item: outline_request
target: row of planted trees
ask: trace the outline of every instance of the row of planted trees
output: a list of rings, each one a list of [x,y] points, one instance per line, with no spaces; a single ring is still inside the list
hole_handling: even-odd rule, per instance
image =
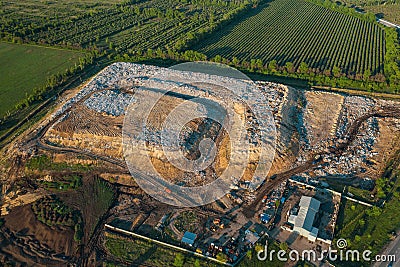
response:
[[[386,49],[385,60],[385,64],[384,66],[386,75],[390,84],[396,85],[400,87],[400,46],[399,33],[396,29],[392,28],[388,28],[385,32]]]
[[[64,23],[53,23],[45,21],[42,26],[40,22],[28,29],[26,25],[16,25],[12,24],[5,26],[3,25],[0,34],[0,39],[16,43],[25,43],[40,44],[78,49],[82,49],[81,44],[90,41],[90,45],[85,48],[86,52],[85,56],[79,59],[79,62],[62,72],[48,77],[44,85],[36,88],[22,100],[14,105],[15,111],[30,106],[34,103],[50,96],[50,92],[70,79],[82,71],[103,55],[109,54],[110,59],[117,55],[116,58],[130,59],[125,50],[117,51],[113,48],[113,43],[106,38],[106,44],[110,47],[106,49],[97,48],[96,44],[106,35],[110,34],[107,30],[98,35],[92,35],[88,29],[100,25],[99,22],[106,20],[110,17],[116,22],[113,25],[113,30],[122,30],[126,25],[130,25],[134,19],[138,17],[146,19],[154,17],[165,18],[172,20],[183,20],[187,14],[177,9],[165,8],[162,1],[159,2],[160,7],[148,7],[140,1],[125,1],[121,5],[117,5],[111,10],[104,10],[93,14],[89,13]],[[208,11],[200,16],[209,16],[209,26],[201,27],[192,32],[188,32],[175,41],[175,45],[172,49],[175,51],[186,49],[189,45],[233,20],[239,13],[258,4],[258,0],[236,0],[227,4],[222,1],[197,0],[193,5],[204,6]],[[231,7],[227,11],[217,17],[212,15],[217,11],[212,8],[214,4]],[[163,57],[163,53],[149,49],[144,52],[149,58],[158,57]],[[196,60],[204,60],[203,56],[197,58],[198,53],[189,51],[182,54],[187,58],[193,58]],[[170,52],[168,58],[175,58],[179,52]],[[73,41],[80,36],[89,37],[85,39]],[[71,32],[75,39],[69,38]],[[70,27],[73,26],[82,26],[81,23],[86,27]],[[168,0],[171,2],[178,3],[174,0]],[[11,111],[6,114],[12,115]],[[117,28],[122,24],[121,29]],[[107,18],[103,17],[107,13]],[[21,29],[26,30],[21,33]],[[125,19],[126,15],[130,18]],[[161,9],[166,12],[160,12]]]
[[[306,0],[308,1],[319,5],[332,10],[339,12],[343,14],[352,15],[350,16],[361,18],[359,19],[365,20],[371,22],[376,22],[376,19],[375,14],[368,12],[360,12],[353,8],[351,8],[343,4],[338,1],[324,0]]]
[[[347,6],[340,3],[329,0],[307,0],[314,3],[315,3],[324,7],[341,13],[350,15],[366,21],[374,23],[385,29],[385,45],[384,68],[385,75],[376,75],[368,80],[372,80],[377,84],[373,84],[372,88],[385,88],[391,92],[396,93],[400,92],[400,45],[399,30],[395,28],[390,28],[380,25],[377,21],[375,14],[368,12],[361,12],[352,7]],[[369,81],[365,78],[370,74],[369,69],[362,74],[364,81]],[[353,77],[348,77],[349,79],[353,79],[359,81],[361,77],[361,74],[357,74]],[[371,87],[370,83],[368,87]]]
[[[371,75],[371,71],[368,70],[361,74],[354,74],[347,75],[338,67],[334,67],[330,70],[322,71],[318,69],[309,67],[306,62],[302,62],[296,67],[292,62],[288,62],[283,66],[278,65],[276,60],[265,62],[259,59],[253,59],[249,61],[241,60],[235,57],[228,59],[218,55],[210,59],[205,55],[196,51],[188,50],[181,52],[170,50],[165,51],[160,48],[156,50],[138,51],[133,55],[124,54],[115,56],[115,60],[120,61],[134,61],[150,59],[170,59],[176,61],[203,61],[208,60],[213,62],[226,64],[239,69],[255,73],[293,78],[307,80],[311,85],[315,85],[346,88],[350,88],[395,93],[400,92],[397,84],[391,84],[383,74],[379,73],[375,75]]]
[[[180,41],[179,45],[169,49],[164,49],[158,48],[157,50],[149,49],[145,51],[139,49],[130,54],[116,55],[115,60],[132,61],[157,58],[162,59],[169,59],[177,61],[196,61],[207,60],[230,65],[237,68],[251,72],[302,79],[307,80],[310,84],[315,85],[349,88],[396,93],[400,92],[400,73],[399,69],[400,57],[399,41],[398,34],[395,29],[385,28],[385,55],[384,74],[380,72],[373,74],[368,68],[361,73],[347,72],[336,65],[330,69],[323,69],[308,66],[307,62],[301,62],[298,66],[291,62],[285,62],[285,65],[279,65],[275,59],[264,63],[261,59],[241,60],[235,57],[231,58],[225,58],[221,55],[217,55],[211,59],[207,59],[206,55],[199,52],[190,50],[182,51],[188,47],[190,47],[192,43],[202,39],[209,34],[230,21],[238,14],[248,8],[243,6],[226,15],[224,20],[206,31],[202,30],[193,34],[189,38]],[[354,9],[338,5],[328,0],[309,0],[325,7],[336,10],[342,13],[353,15],[370,22],[375,21],[375,16],[360,14],[354,14]]]
[[[372,75],[371,71],[367,70],[362,73],[346,73],[337,66],[324,70],[308,66],[306,62],[301,62],[298,66],[291,62],[287,62],[283,65],[279,65],[275,59],[265,63],[261,59],[241,60],[235,57],[228,58],[218,55],[208,60],[220,63],[224,63],[246,71],[307,80],[310,84],[315,85],[382,91],[387,91],[396,93],[400,92],[400,73],[399,68],[400,56],[398,34],[395,29],[385,29],[386,48],[384,69],[385,75],[379,73]],[[78,64],[71,67],[64,72],[49,77],[45,85],[36,89],[22,101],[15,105],[16,110],[30,106],[33,102],[43,99],[51,90],[60,85],[89,65],[93,64],[94,59],[109,52],[108,57],[120,61],[134,61],[148,59],[170,59],[176,61],[200,61],[207,60],[207,56],[196,51],[186,50],[195,43],[229,23],[239,15],[258,5],[258,1],[244,1],[238,0],[235,7],[225,14],[217,21],[211,21],[207,27],[202,27],[195,31],[189,32],[183,37],[176,41],[175,45],[167,49],[159,48],[155,50],[151,49],[143,50],[112,52],[112,42],[107,42],[111,48],[106,52],[100,53],[95,44],[92,48],[90,53],[80,59]],[[345,7],[340,7],[328,0],[308,0],[343,13],[351,13],[355,10]],[[183,14],[172,9],[163,16],[178,17]],[[134,14],[138,15],[148,10],[135,8],[131,10]],[[372,18],[361,14],[356,14],[361,18],[372,21]],[[120,8],[124,8],[135,1],[121,4]],[[206,5],[209,2],[198,0],[199,3]]]
[[[343,73],[343,70],[336,66],[331,69],[321,70],[317,68],[310,68],[307,63],[303,62],[296,66],[291,62],[286,62],[284,66],[278,65],[276,59],[265,63],[258,59],[253,59],[249,61],[240,61],[236,58],[234,58],[230,61],[221,57],[217,57],[211,60],[213,61],[228,64],[252,72],[256,72],[265,74],[295,78],[301,79],[309,81],[313,85],[336,87],[364,89],[382,91],[389,89],[385,77],[381,72],[375,75],[371,75],[371,71],[367,69],[364,73],[352,74],[347,74]]]
[[[219,24],[219,17],[223,16],[223,20],[230,19],[231,16],[245,7],[255,5],[259,0],[246,1],[248,0],[223,1],[221,0],[206,0],[188,1],[170,0],[140,1],[133,0],[116,4],[109,8],[100,8],[96,11],[90,10],[82,14],[74,14],[70,17],[65,14],[65,17],[56,18],[50,15],[45,17],[31,16],[29,19],[21,17],[17,14],[4,13],[4,18],[0,18],[0,39],[11,42],[17,42],[30,43],[60,46],[71,48],[87,48],[94,44],[100,47],[104,38],[116,35],[122,31],[131,29],[137,30],[139,25],[150,21],[160,24],[169,20],[179,21],[186,24],[185,19],[192,19],[193,21],[202,20],[207,17],[211,30],[215,28],[215,24]],[[207,29],[208,24],[201,28]],[[140,41],[146,42],[146,38]],[[157,24],[153,25],[157,28]]]

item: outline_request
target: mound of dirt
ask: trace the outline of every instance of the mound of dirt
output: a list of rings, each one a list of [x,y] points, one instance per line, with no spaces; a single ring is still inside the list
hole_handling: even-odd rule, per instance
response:
[[[52,259],[56,259],[58,254],[59,259],[73,257],[77,249],[77,243],[73,240],[74,230],[69,227],[50,227],[37,220],[35,215],[32,210],[30,205],[23,206],[14,208],[5,218],[4,231],[7,236],[7,244],[1,248],[2,252],[7,254],[18,260],[21,256],[26,261],[34,260],[32,261],[35,263],[46,261],[50,263]]]

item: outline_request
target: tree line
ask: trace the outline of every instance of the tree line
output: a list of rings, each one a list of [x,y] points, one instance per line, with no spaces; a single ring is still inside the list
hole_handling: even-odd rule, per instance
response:
[[[60,86],[73,77],[85,69],[89,65],[93,64],[95,57],[99,55],[95,53],[88,53],[84,56],[79,58],[79,62],[69,68],[66,69],[65,72],[49,76],[46,81],[42,86],[34,88],[31,94],[27,93],[24,99],[14,105],[15,110],[19,110],[23,108],[31,106],[34,102],[43,100],[48,97],[50,92],[54,89]]]
[[[278,65],[276,60],[272,60],[268,62],[264,62],[260,59],[251,59],[250,61],[240,60],[236,57],[230,59],[217,55],[209,60],[206,55],[202,53],[193,50],[177,51],[171,49],[165,50],[159,48],[156,50],[149,49],[146,51],[139,51],[133,55],[123,54],[125,55],[116,55],[114,59],[117,61],[129,61],[134,62],[146,60],[157,59],[180,61],[204,61],[208,60],[213,62],[226,64],[244,71],[255,73],[300,79],[308,81],[310,85],[314,85],[365,90],[374,91],[396,93],[400,92],[399,84],[400,78],[400,73],[392,74],[393,77],[389,79],[382,74],[371,75],[371,71],[366,71],[362,74],[351,75],[343,73],[340,68],[336,66],[331,70],[320,71],[319,69],[309,67],[307,63],[303,62],[296,68],[292,62],[288,62],[283,66]]]

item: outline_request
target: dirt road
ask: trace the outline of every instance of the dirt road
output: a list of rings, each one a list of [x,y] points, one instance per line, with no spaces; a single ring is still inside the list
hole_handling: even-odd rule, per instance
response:
[[[244,207],[243,212],[248,218],[252,218],[255,214],[258,209],[261,202],[262,198],[272,190],[279,184],[288,179],[292,176],[296,174],[301,173],[320,164],[320,163],[314,159],[319,156],[321,157],[328,154],[333,154],[340,155],[349,147],[356,137],[358,133],[359,129],[363,122],[367,120],[372,117],[379,117],[383,118],[390,117],[400,118],[400,107],[386,107],[388,108],[373,111],[363,116],[356,119],[348,128],[342,139],[345,141],[327,152],[322,151],[313,154],[309,160],[302,164],[282,173],[278,174],[274,180],[269,180],[264,183],[257,191],[257,195],[255,200],[250,204]]]

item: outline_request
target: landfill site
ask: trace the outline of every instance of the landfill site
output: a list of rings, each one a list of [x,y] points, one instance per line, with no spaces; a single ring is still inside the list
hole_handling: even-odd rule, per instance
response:
[[[36,263],[40,266],[61,265],[67,262],[79,265],[95,266],[100,262],[140,265],[139,257],[130,260],[116,258],[109,247],[110,240],[141,239],[151,242],[159,242],[171,250],[180,249],[213,264],[236,265],[259,240],[266,236],[299,248],[328,248],[332,242],[341,199],[340,184],[371,191],[370,195],[376,195],[373,185],[400,144],[400,103],[395,101],[319,90],[305,90],[265,81],[255,81],[252,85],[257,89],[245,102],[220,88],[225,83],[239,84],[246,87],[250,82],[226,77],[217,78],[207,74],[199,74],[146,65],[127,63],[113,63],[83,85],[60,96],[55,107],[29,131],[22,134],[4,150],[3,157],[9,162],[1,173],[3,199],[0,203],[5,222],[1,227],[0,241],[11,240],[0,247],[1,259],[17,258],[29,265]],[[152,172],[158,172],[170,186],[195,187],[210,184],[223,177],[229,191],[200,206],[184,205],[180,206],[159,200],[172,197],[171,187],[162,183],[156,184],[149,194],[134,177],[143,179]],[[174,136],[177,140],[164,140],[163,126],[174,123],[183,126]],[[68,207],[65,218],[46,212],[46,207],[61,203]],[[141,103],[143,95],[150,99],[160,99],[145,112],[130,108]],[[145,137],[131,134],[141,132],[143,115],[152,133]],[[210,163],[205,169],[193,170],[189,162],[199,160]],[[206,155],[202,149],[209,144],[203,140],[212,140],[213,154]],[[15,213],[28,219],[21,223],[10,219]],[[263,154],[265,158],[265,174],[259,175]],[[87,192],[94,198],[80,199],[81,191]],[[105,195],[108,189],[110,201],[97,201]],[[245,143],[232,141],[242,133]],[[127,151],[125,142],[128,134],[131,150]],[[178,110],[182,103],[188,103],[189,108]],[[229,107],[235,115],[225,111],[224,107]],[[176,109],[173,119],[167,115]],[[171,81],[168,77],[174,77],[181,82]],[[209,83],[221,80],[218,86]],[[262,128],[260,120],[267,122]],[[170,91],[161,94],[159,90]],[[191,82],[197,79],[204,82]]]

